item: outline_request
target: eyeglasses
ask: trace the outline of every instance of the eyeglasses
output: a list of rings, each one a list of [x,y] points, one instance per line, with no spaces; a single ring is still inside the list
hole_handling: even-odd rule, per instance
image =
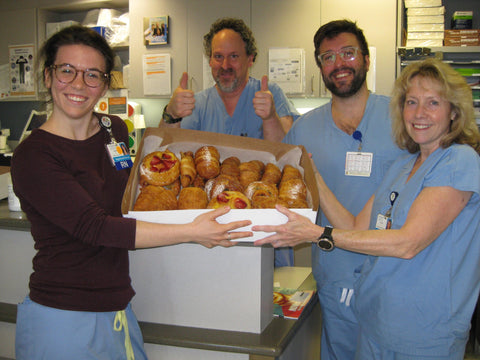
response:
[[[321,63],[323,65],[331,65],[335,63],[337,54],[341,57],[343,61],[352,61],[356,59],[359,48],[355,47],[345,47],[338,51],[328,51],[319,55],[318,54],[318,59]]]
[[[73,66],[69,64],[62,64],[58,65],[53,65],[49,68],[54,70],[57,80],[64,84],[68,84],[73,82],[76,78],[78,73],[81,72],[83,73],[83,80],[85,84],[89,87],[95,88],[100,86],[107,82],[109,78],[109,74],[96,70],[89,69],[83,70],[78,70]]]

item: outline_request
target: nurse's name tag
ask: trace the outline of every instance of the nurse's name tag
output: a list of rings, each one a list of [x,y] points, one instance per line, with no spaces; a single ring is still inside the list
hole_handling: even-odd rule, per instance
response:
[[[356,176],[369,177],[371,173],[373,158],[373,153],[361,152],[346,152],[345,171],[345,175],[350,176]]]
[[[132,160],[125,143],[122,142],[118,143],[111,143],[106,145],[107,152],[113,165],[118,170],[126,169],[127,168],[132,168],[133,164]]]

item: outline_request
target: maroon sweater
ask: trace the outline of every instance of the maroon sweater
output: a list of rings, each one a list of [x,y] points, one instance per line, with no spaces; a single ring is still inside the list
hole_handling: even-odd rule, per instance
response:
[[[102,129],[88,139],[80,141],[67,139],[41,130],[36,130],[16,148],[12,161],[11,173],[14,189],[31,224],[31,231],[37,252],[33,260],[33,272],[30,278],[30,298],[40,304],[61,309],[83,311],[115,311],[124,309],[134,294],[129,274],[128,249],[134,249],[136,224],[134,219],[121,218],[121,202],[129,174],[128,170],[118,171],[112,166],[104,146],[110,140],[106,130]],[[111,117],[113,131],[115,138],[128,144],[126,124],[119,117]]]

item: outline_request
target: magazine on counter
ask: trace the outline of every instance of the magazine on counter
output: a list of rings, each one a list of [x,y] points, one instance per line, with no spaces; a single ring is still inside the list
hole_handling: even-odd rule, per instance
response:
[[[298,319],[305,308],[316,292],[315,290],[302,290],[282,288],[274,288],[273,296],[274,308],[274,316],[292,319]]]

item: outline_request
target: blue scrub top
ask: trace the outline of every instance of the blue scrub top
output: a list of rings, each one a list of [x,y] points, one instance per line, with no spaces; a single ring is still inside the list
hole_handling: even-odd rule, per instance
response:
[[[345,175],[345,163],[346,153],[350,151],[358,151],[359,141],[352,136],[339,129],[332,119],[331,102],[302,115],[295,123],[282,142],[297,145],[304,145],[307,151],[312,154],[312,159],[327,185],[346,209],[356,216],[377,188],[391,164],[402,152],[394,143],[391,136],[391,122],[389,114],[389,98],[385,96],[370,94],[367,103],[363,117],[357,129],[362,133],[362,151],[373,153],[372,171],[370,177],[350,176]],[[330,252],[323,252],[315,244],[312,248],[312,268],[319,290],[325,283],[333,283],[339,287],[353,288],[354,278],[354,270],[362,265],[366,256],[337,248]],[[330,224],[322,212],[318,225],[323,226]]]
[[[205,131],[263,139],[263,122],[261,118],[255,114],[253,106],[253,100],[255,93],[261,89],[261,81],[250,77],[247,84],[240,97],[232,117],[229,116],[215,86],[212,87],[195,94],[195,107],[193,113],[189,116],[185,117],[181,122],[181,128]],[[294,121],[299,117],[299,113],[277,84],[270,82],[268,86],[271,93],[274,99],[276,111],[279,117],[292,116]]]
[[[460,214],[436,240],[412,259],[408,260],[390,257],[368,257],[355,288],[356,296],[355,311],[364,331],[382,346],[396,352],[422,356],[448,356],[450,350],[464,346],[469,331],[471,315],[476,304],[480,285],[480,157],[470,146],[455,144],[446,149],[440,148],[430,155],[407,183],[407,179],[418,154],[407,154],[394,163],[376,193],[371,216],[370,228],[375,229],[377,215],[386,211],[391,206],[389,196],[393,190],[399,193],[392,210],[392,229],[400,229],[405,222],[410,206],[425,187],[449,186],[459,190],[473,192],[472,197]]]

